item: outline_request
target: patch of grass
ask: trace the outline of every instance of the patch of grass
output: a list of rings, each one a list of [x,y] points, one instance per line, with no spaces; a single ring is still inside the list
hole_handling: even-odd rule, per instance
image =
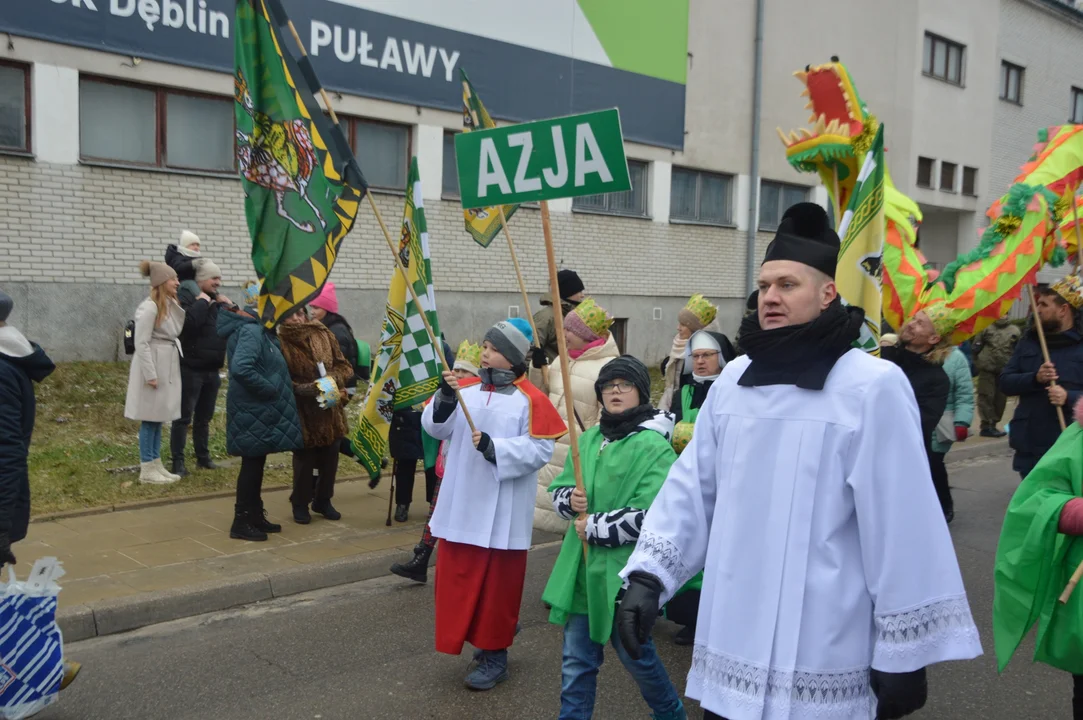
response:
[[[235,465],[211,471],[196,469],[190,435],[187,448],[189,476],[171,485],[143,485],[138,482],[138,472],[109,472],[114,469],[139,465],[138,442],[138,422],[127,420],[123,415],[129,368],[128,363],[73,362],[60,364],[52,375],[36,387],[37,415],[29,459],[32,511],[35,515],[59,511],[109,506],[138,500],[184,496],[233,489],[238,469]],[[225,430],[225,404],[227,381],[224,377],[210,436],[210,453],[217,462],[227,462]],[[269,458],[264,484],[269,487],[291,484],[292,476],[289,454]],[[171,461],[169,449],[169,423],[163,426],[162,458],[167,467]],[[358,402],[350,405],[351,426],[359,411]],[[342,473],[353,471],[351,467],[343,466]]]

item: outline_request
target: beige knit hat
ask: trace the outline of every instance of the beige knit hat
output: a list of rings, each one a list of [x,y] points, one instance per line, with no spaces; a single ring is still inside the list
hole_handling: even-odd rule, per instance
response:
[[[195,268],[195,281],[198,283],[214,278],[221,278],[222,274],[219,266],[210,260],[205,258],[195,260],[193,264]]]
[[[166,263],[146,260],[140,262],[140,272],[143,277],[148,277],[152,288],[157,287],[172,279],[177,279],[177,274],[175,270]]]

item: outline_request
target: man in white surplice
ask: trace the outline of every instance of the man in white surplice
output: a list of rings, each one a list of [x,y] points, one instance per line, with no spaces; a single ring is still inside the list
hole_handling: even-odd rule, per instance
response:
[[[629,582],[617,618],[622,642],[633,657],[650,633],[660,606],[702,568],[705,572],[687,696],[699,700],[709,718],[733,720],[900,718],[922,708],[927,697],[925,666],[939,661],[974,658],[982,653],[949,533],[931,483],[914,395],[900,368],[850,347],[860,330],[864,312],[841,304],[833,279],[840,242],[821,207],[805,202],[788,210],[760,268],[758,311],[742,322],[741,343],[748,355],[728,363],[701,408],[692,437],[648,513],[637,547],[622,574]]]

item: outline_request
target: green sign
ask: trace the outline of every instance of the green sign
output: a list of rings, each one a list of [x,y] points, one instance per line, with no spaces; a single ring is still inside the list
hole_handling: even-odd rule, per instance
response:
[[[460,134],[454,140],[462,206],[466,209],[623,191],[631,188],[625,155],[618,109],[607,110]]]

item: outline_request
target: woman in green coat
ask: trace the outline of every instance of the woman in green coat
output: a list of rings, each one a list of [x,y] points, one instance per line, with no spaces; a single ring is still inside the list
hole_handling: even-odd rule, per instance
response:
[[[676,455],[671,446],[673,418],[650,405],[650,381],[647,366],[627,354],[609,362],[601,369],[594,388],[603,408],[599,424],[585,431],[579,442],[584,493],[576,489],[573,465],[569,460],[549,488],[555,509],[562,518],[574,521],[566,533],[563,545],[542,597],[551,607],[550,622],[564,626],[564,640],[560,720],[587,720],[593,715],[598,671],[602,663],[605,644],[610,641],[658,720],[683,720],[686,716],[683,705],[650,639],[645,643],[640,659],[631,659],[614,632],[615,607],[620,598],[623,582],[619,576],[637,541],[646,511],[661,488]]]

